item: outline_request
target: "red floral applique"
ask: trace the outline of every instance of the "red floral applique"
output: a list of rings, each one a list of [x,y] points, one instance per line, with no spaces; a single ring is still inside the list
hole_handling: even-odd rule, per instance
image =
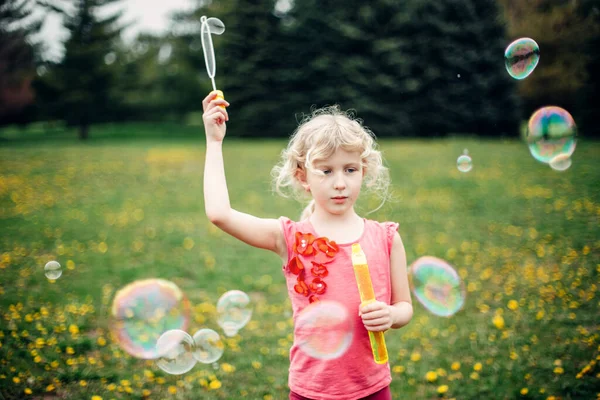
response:
[[[304,270],[304,266],[300,259],[296,256],[294,256],[290,261],[288,265],[291,272],[296,275],[299,275],[302,270]]]
[[[327,286],[323,278],[327,277],[329,272],[325,264],[330,263],[339,250],[339,246],[334,242],[325,237],[315,238],[313,234],[308,233],[304,234],[300,232],[296,232],[295,237],[295,242],[293,248],[295,255],[290,261],[288,265],[289,271],[298,276],[294,289],[297,293],[309,298],[310,304],[319,300],[318,295],[325,293]],[[301,260],[300,261],[299,255],[306,257],[314,256],[314,261],[310,260],[313,266],[310,271],[313,277],[312,282],[307,285],[305,278],[307,272]]]
[[[315,250],[313,247],[313,242],[315,241],[315,237],[311,234],[303,234],[299,232],[296,232],[295,237],[295,243],[293,247],[294,252],[301,254],[301,255],[308,256],[313,254]]]
[[[312,275],[322,278],[326,277],[328,274],[328,270],[326,266],[321,264],[319,264],[314,261],[312,261],[313,267],[311,270]]]

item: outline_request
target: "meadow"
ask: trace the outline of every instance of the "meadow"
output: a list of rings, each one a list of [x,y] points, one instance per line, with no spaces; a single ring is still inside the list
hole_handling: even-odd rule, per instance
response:
[[[285,399],[292,332],[291,310],[278,256],[240,243],[212,226],[204,214],[203,189],[204,138],[200,127],[96,126],[88,143],[78,142],[72,132],[0,131],[0,190],[0,399]],[[399,222],[409,264],[425,254],[443,258],[454,266],[466,284],[465,307],[450,318],[435,317],[414,300],[415,315],[408,327],[386,333],[395,399],[600,399],[600,323],[598,288],[600,271],[600,142],[579,141],[571,168],[560,173],[534,160],[521,140],[480,140],[466,135],[434,140],[383,140],[379,142],[392,177],[393,199],[367,218]],[[189,373],[177,376],[164,373],[153,362],[135,359],[121,349],[109,332],[111,300],[118,289],[136,280],[159,277],[177,283],[192,303],[191,333],[206,327],[221,332],[216,322],[215,303],[222,293],[236,288],[250,294],[254,309],[252,320],[237,336],[225,339],[225,352],[216,365],[197,364]],[[304,205],[270,192],[270,171],[286,142],[225,140],[224,155],[232,207],[263,217],[298,217]],[[44,264],[54,259],[64,267],[62,277],[50,282],[44,275]],[[455,161],[466,147],[474,162],[469,173],[458,172]],[[377,198],[366,192],[356,208],[363,215],[378,206]]]

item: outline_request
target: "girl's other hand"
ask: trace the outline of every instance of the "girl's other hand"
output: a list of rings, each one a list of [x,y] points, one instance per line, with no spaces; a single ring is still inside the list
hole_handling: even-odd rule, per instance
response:
[[[226,100],[217,98],[217,91],[211,91],[205,98],[202,103],[203,107],[203,120],[205,128],[206,137],[208,141],[221,141],[224,139],[226,131],[226,121],[228,121],[228,114],[225,108],[229,106],[229,104]]]
[[[359,309],[359,314],[366,329],[373,332],[389,330],[393,323],[391,310],[389,305],[380,301],[373,301],[360,306]]]

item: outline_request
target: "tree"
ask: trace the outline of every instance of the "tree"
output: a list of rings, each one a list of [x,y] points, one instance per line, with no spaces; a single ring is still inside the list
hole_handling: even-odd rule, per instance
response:
[[[183,58],[182,64],[188,71],[195,71],[195,82],[191,82],[199,98],[194,104],[196,111],[200,106],[200,102],[212,88],[206,69],[201,42],[201,26],[199,22],[202,15],[219,18],[225,25],[225,32],[221,35],[213,35],[216,64],[216,81],[217,89],[223,90],[226,99],[233,105],[229,110],[232,122],[228,128],[228,135],[246,137],[277,136],[280,127],[278,123],[283,117],[282,104],[288,93],[282,92],[278,86],[281,70],[286,61],[286,54],[282,50],[282,41],[280,35],[280,19],[274,15],[275,0],[231,0],[216,2],[200,2],[199,7],[191,12],[178,13],[175,17],[174,26],[178,27],[175,33],[179,40],[173,51]]]
[[[600,11],[593,1],[551,0],[500,0],[507,23],[507,30],[512,40],[522,37],[530,37],[540,45],[540,61],[535,71],[528,77],[519,83],[519,94],[524,98],[526,116],[530,115],[538,108],[548,105],[556,105],[569,110],[578,122],[580,116],[587,116],[590,121],[597,110],[597,93],[593,88],[598,86],[598,55],[597,46],[600,35]],[[586,128],[591,132],[598,130],[598,123],[588,123]]]
[[[31,83],[35,75],[35,62],[37,45],[31,41],[31,36],[39,32],[43,19],[33,17],[33,1],[29,0],[16,1],[12,0],[0,0],[0,121],[6,123],[14,121],[25,107],[32,103],[34,99],[34,94]]]
[[[121,0],[77,0],[74,13],[65,15],[65,25],[70,34],[65,46],[65,56],[52,70],[48,76],[47,83],[52,86],[60,95],[56,102],[59,117],[64,119],[70,126],[78,126],[80,139],[87,139],[89,135],[89,128],[92,123],[107,119],[118,105],[117,99],[111,97],[111,87],[114,81],[113,68],[105,62],[105,56],[112,51],[123,27],[117,25],[122,12],[116,12],[106,17],[100,17],[98,11],[108,5],[117,3]]]

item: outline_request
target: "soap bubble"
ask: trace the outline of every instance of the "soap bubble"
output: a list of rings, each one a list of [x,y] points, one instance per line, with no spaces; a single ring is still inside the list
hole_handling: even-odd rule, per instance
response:
[[[189,302],[182,291],[172,282],[160,279],[147,279],[133,282],[118,291],[112,303],[111,314],[112,319],[110,329],[115,341],[132,356],[144,359],[154,359],[158,357],[156,346],[157,341],[164,332],[175,329],[187,329],[189,322],[191,307]]]
[[[201,329],[193,335],[194,344],[193,357],[198,361],[205,364],[210,364],[220,359],[224,351],[224,345],[218,333],[211,329]]]
[[[559,107],[553,106],[548,106],[539,109],[533,113],[528,122],[528,129],[526,138],[530,152],[535,159],[544,163],[549,163],[557,156],[562,155],[571,156],[575,150],[576,144],[575,138],[577,131],[575,123],[571,115],[565,110]]]
[[[344,354],[352,342],[353,334],[353,321],[349,311],[342,304],[332,301],[324,300],[316,302],[310,304],[301,311],[296,319],[295,340],[301,350],[311,357],[323,360],[329,360],[337,358]]]
[[[235,336],[239,330],[243,328],[250,320],[252,315],[252,309],[250,305],[250,299],[246,293],[238,290],[233,290],[225,293],[220,297],[217,303],[217,322],[224,332],[226,336],[231,337]]]
[[[156,361],[157,366],[166,372],[173,375],[177,375],[185,373],[191,370],[197,362],[193,355],[194,341],[189,334],[181,330],[173,329],[165,332],[160,336],[156,344],[156,351],[158,358]]]
[[[527,78],[531,74],[538,64],[540,56],[540,52],[538,44],[533,39],[527,38],[521,38],[512,42],[506,49],[504,55],[506,68],[511,77],[520,80]]]
[[[448,317],[454,314],[461,309],[465,301],[465,293],[464,284],[455,270],[445,261],[435,257],[429,256],[425,256],[416,260],[409,268],[409,280],[411,288],[418,301],[428,310],[434,314],[440,316]]]
[[[460,172],[469,172],[472,168],[472,160],[470,156],[469,157],[468,152],[466,149],[462,152],[464,153],[458,157],[457,162],[457,167]]]
[[[45,274],[46,277],[51,280],[55,280],[59,278],[62,274],[62,268],[60,264],[56,261],[51,261],[46,264],[44,268]]]

